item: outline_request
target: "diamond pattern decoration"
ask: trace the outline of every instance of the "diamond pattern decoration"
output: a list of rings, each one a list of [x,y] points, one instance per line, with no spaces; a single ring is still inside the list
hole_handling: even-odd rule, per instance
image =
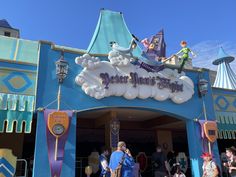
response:
[[[3,79],[3,82],[10,91],[15,92],[23,92],[27,89],[32,85],[32,83],[28,76],[24,73],[20,72],[11,72],[10,74]]]
[[[233,104],[233,105],[236,109],[236,97],[235,99],[232,104]]]
[[[225,111],[225,109],[226,111],[229,106],[229,103],[227,99],[223,96],[218,96],[215,101],[215,103],[218,107],[220,109]]]

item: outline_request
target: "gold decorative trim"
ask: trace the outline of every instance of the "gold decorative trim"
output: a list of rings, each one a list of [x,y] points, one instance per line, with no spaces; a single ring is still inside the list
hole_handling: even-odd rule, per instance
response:
[[[65,46],[61,46],[57,45],[50,41],[43,40],[39,40],[39,43],[42,44],[47,44],[51,45],[51,49],[54,50],[60,51],[69,52],[77,54],[84,54],[87,52],[84,50],[76,49],[72,50],[74,49],[70,49]]]
[[[14,92],[11,93],[2,91],[0,93],[9,94],[13,94],[23,96],[34,96],[35,98],[35,95],[27,94],[23,93],[25,94],[12,93]]]
[[[22,61],[18,61],[7,59],[0,59],[0,62],[13,63],[17,64],[26,65],[37,66],[37,64],[33,63],[24,62]]]
[[[235,92],[235,90],[223,88],[221,88],[210,86],[213,88],[211,89],[222,90],[226,90],[232,92],[236,93]],[[217,92],[216,94],[218,94]]]
[[[236,97],[236,94],[234,95],[225,94],[221,93],[217,93],[212,95],[215,97],[215,100],[218,96],[222,96],[226,98],[227,100],[227,97],[231,98],[232,97]],[[236,93],[235,90],[234,93]]]
[[[27,70],[23,69],[19,69],[4,67],[0,67],[0,70],[13,71],[18,71],[30,73],[36,74],[37,72],[38,71]]]

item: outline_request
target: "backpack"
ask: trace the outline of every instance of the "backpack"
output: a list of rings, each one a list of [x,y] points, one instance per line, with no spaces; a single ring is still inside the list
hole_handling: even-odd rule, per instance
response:
[[[122,175],[121,171],[122,167],[125,157],[125,153],[124,153],[120,162],[119,163],[118,167],[111,173],[111,177],[122,177]]]
[[[121,172],[122,164],[119,164],[117,168],[111,173],[111,177],[122,177],[121,174]]]

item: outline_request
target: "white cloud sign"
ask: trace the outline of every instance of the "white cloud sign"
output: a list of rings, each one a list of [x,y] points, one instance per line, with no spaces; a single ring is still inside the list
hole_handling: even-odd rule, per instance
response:
[[[80,65],[84,68],[77,76],[75,80],[77,84],[81,86],[82,90],[88,95],[97,99],[101,99],[105,97],[114,96],[122,96],[127,99],[131,100],[132,99],[139,98],[143,99],[152,98],[159,101],[163,101],[169,99],[178,104],[184,103],[190,99],[194,93],[194,85],[191,79],[183,74],[185,73],[178,74],[176,70],[174,70],[167,68],[161,71],[155,73],[153,72],[148,72],[136,65],[129,63],[134,59],[129,56],[121,55],[112,51],[109,53],[109,57],[110,62],[106,61],[102,61],[97,57],[93,57],[88,54],[78,57],[75,60],[76,64]]]

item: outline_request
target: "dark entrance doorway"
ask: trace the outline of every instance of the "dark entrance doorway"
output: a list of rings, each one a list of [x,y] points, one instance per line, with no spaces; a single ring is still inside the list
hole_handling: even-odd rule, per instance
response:
[[[148,177],[152,176],[151,156],[154,151],[157,144],[161,145],[165,154],[174,149],[176,153],[180,152],[184,152],[188,157],[188,148],[187,137],[186,133],[185,122],[181,120],[175,118],[158,112],[136,109],[120,108],[114,108],[112,109],[107,109],[87,111],[82,113],[78,113],[77,124],[77,171],[76,169],[77,176],[86,176],[84,172],[84,168],[88,165],[88,156],[93,152],[98,152],[100,155],[100,148],[106,144],[106,124],[108,120],[104,120],[111,111],[115,111],[120,124],[119,139],[126,142],[128,148],[130,149],[135,160],[137,160],[136,156],[137,157],[140,152],[144,152],[148,160],[146,168],[141,171],[143,177],[147,176]],[[92,175],[97,177],[99,173],[97,173]]]

